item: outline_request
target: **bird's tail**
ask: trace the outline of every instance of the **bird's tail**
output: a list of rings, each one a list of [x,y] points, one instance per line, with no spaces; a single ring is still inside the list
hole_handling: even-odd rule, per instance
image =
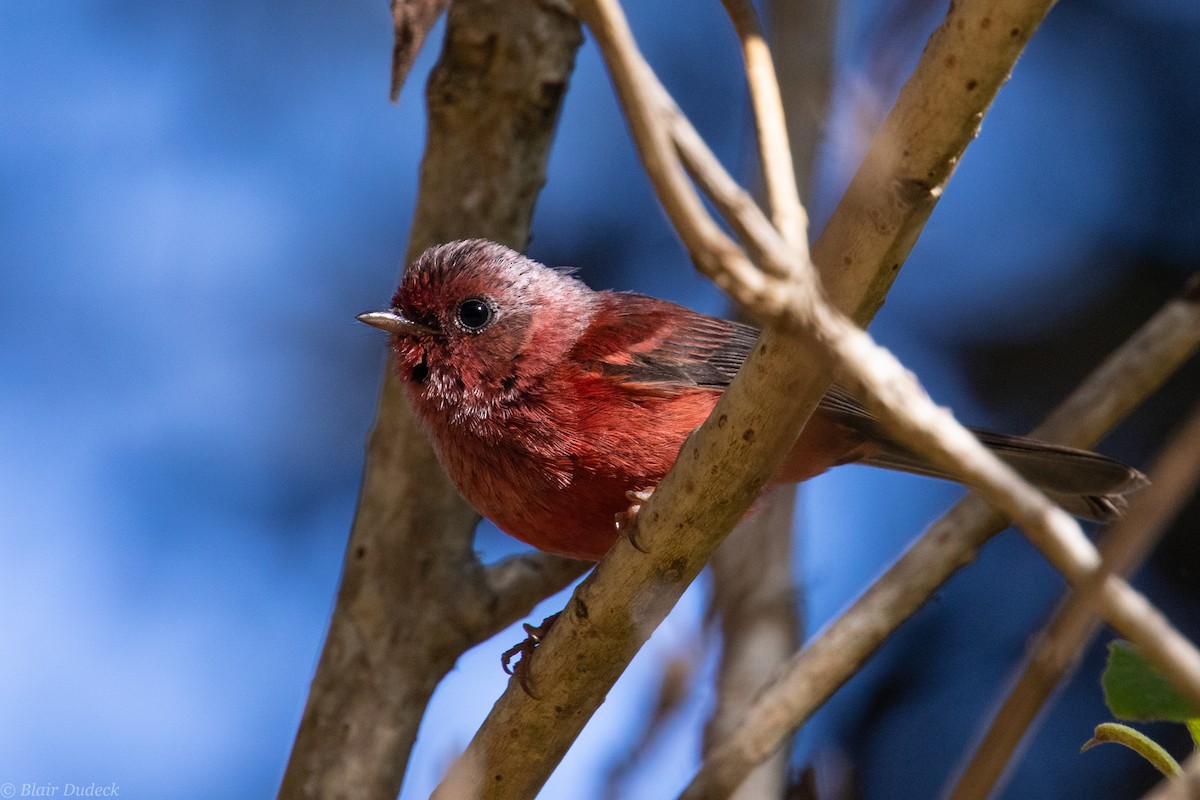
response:
[[[1028,481],[1073,515],[1094,520],[1107,520],[1121,516],[1127,504],[1124,496],[1146,485],[1148,481],[1142,473],[1112,458],[1088,451],[1052,444],[1029,438],[971,429],[980,441]],[[954,479],[900,445],[888,442],[863,462],[871,465],[944,479]]]

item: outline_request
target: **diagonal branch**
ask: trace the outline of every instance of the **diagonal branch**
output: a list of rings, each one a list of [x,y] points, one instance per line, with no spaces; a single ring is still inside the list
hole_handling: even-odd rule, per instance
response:
[[[1013,522],[1075,588],[1098,580],[1097,604],[1100,615],[1115,630],[1138,646],[1190,700],[1200,704],[1200,652],[1137,592],[1117,576],[1103,574],[1100,556],[1074,519],[1036,490],[957,422],[947,410],[935,406],[914,378],[890,353],[874,343],[866,333],[821,303],[819,297],[801,290],[787,294],[776,312],[781,324],[811,331],[814,339],[824,343],[833,357],[838,381],[861,396],[866,407],[880,418],[888,433],[942,471],[970,487]]]

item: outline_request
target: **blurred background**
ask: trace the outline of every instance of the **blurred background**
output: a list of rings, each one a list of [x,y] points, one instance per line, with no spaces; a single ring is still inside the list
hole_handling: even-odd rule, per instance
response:
[[[432,34],[397,106],[387,101],[392,22],[385,3],[50,0],[0,3],[0,603],[8,634],[0,655],[0,784],[111,784],[128,798],[273,797],[290,751],[333,602],[385,355],[383,338],[352,318],[388,298],[401,269],[424,134],[422,87],[441,40]],[[1036,35],[959,169],[871,331],[918,373],[935,398],[972,424],[1023,432],[1200,267],[1200,7],[1189,0],[1062,0]],[[934,797],[1063,585],[1020,536],[1008,531],[944,589],[817,717],[796,743],[795,763],[820,763],[825,797]],[[638,290],[714,313],[729,312],[721,295],[693,272],[642,174],[592,43],[579,54],[529,252],[549,264],[577,266],[593,287]],[[673,797],[695,770],[716,647],[705,629],[706,580],[702,578],[638,657],[542,796],[652,798]],[[814,480],[800,494],[796,569],[805,586],[808,631],[819,629],[961,492],[949,484],[849,467]],[[820,226],[945,6],[925,0],[848,0],[838,10],[832,107],[817,162],[812,213]],[[736,42],[717,3],[628,4],[639,41],[686,112],[733,172],[754,185],[754,145]],[[1133,797],[1156,777],[1137,757],[1115,747],[1077,754],[1095,724],[1108,718],[1097,683],[1104,650],[1097,644],[1047,718],[1003,797]],[[465,656],[434,698],[401,797],[424,798],[506,684],[497,655],[522,636],[513,628]],[[1193,503],[1137,582],[1193,638],[1200,637],[1200,511]],[[1192,363],[1099,448],[1142,467],[1198,393],[1200,370]],[[684,660],[696,679],[652,748],[614,779],[652,705],[664,660]],[[522,547],[484,524],[478,548],[490,560]],[[1152,731],[1179,756],[1187,751],[1182,726]],[[563,604],[561,595],[531,614],[537,621]]]

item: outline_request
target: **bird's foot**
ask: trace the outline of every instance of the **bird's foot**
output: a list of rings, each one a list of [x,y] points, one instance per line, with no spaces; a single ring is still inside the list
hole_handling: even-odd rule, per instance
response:
[[[560,615],[561,611],[546,618],[536,627],[524,622],[523,627],[526,634],[526,638],[503,653],[501,657],[502,667],[506,673],[516,678],[518,683],[527,695],[535,699],[539,699],[529,688],[528,663],[529,659],[538,645],[544,638]],[[519,657],[515,664],[511,664],[513,657]]]
[[[630,504],[627,509],[615,515],[615,525],[619,534],[624,536],[635,549],[643,553],[649,553],[646,549],[642,547],[637,538],[637,517],[644,503],[648,501],[653,493],[653,489],[635,491],[626,491],[626,497]]]

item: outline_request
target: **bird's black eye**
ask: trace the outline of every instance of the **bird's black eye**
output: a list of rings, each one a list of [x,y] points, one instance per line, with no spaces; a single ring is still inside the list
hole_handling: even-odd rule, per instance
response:
[[[479,333],[491,323],[494,317],[494,311],[492,307],[485,299],[476,297],[467,299],[460,303],[456,310],[457,321],[465,330],[471,333]]]

